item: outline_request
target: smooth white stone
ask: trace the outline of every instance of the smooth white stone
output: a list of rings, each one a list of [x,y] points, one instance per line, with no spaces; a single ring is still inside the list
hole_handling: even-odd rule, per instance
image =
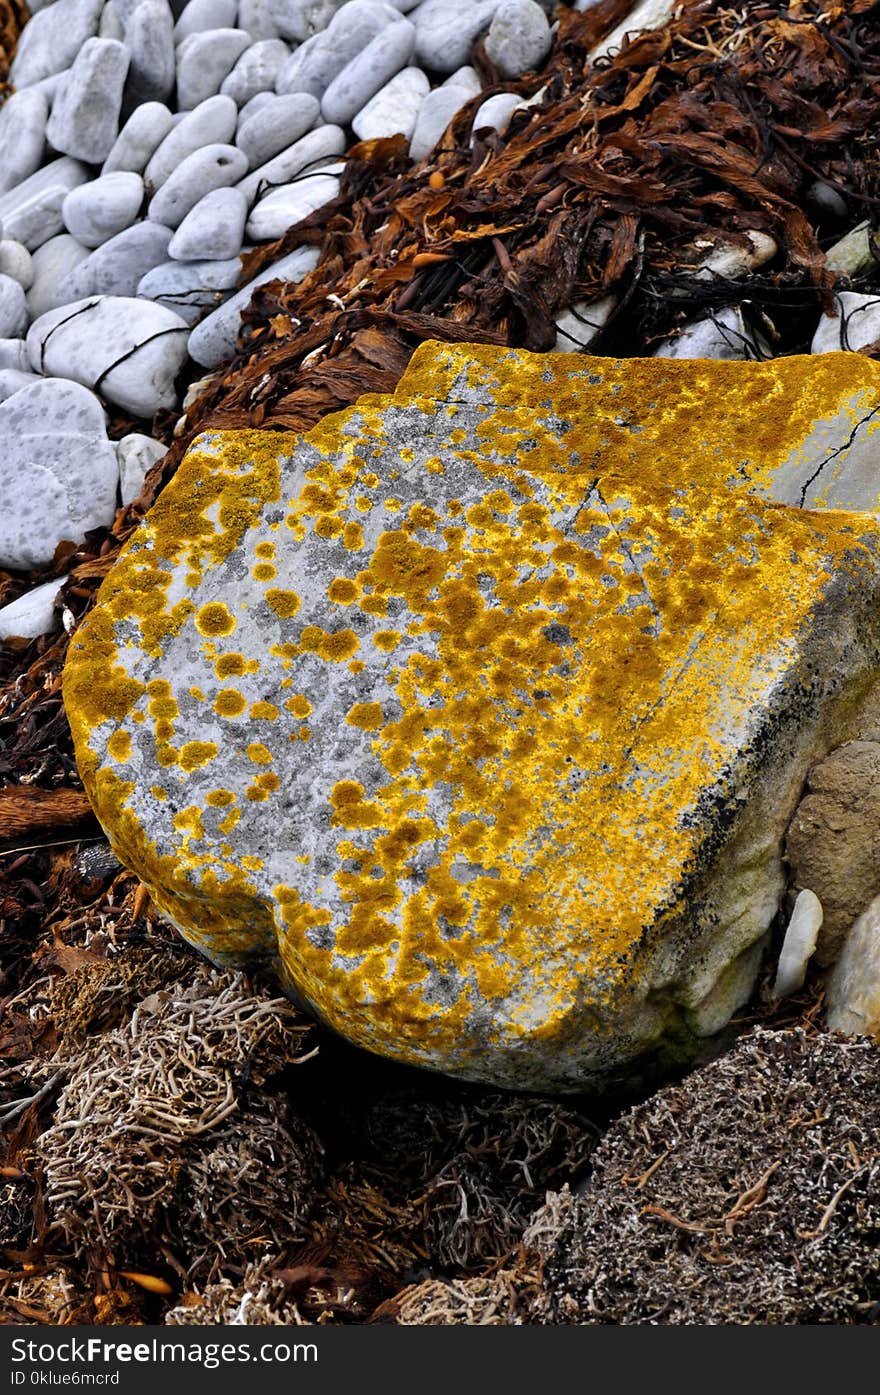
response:
[[[352,127],[359,140],[371,140],[401,134],[409,139],[414,132],[419,108],[430,90],[430,83],[425,73],[417,67],[408,67],[403,69],[384,85],[353,119]]]
[[[545,61],[552,44],[552,34],[544,9],[533,0],[503,0],[495,14],[485,40],[486,56],[505,78],[513,79],[537,68]]]
[[[118,470],[115,450],[107,438],[105,413],[96,397],[77,383],[46,378],[17,392],[0,407],[0,494],[6,506],[0,512],[0,566],[24,569],[48,566],[60,541],[81,542],[89,529],[112,524],[116,509]]]
[[[465,89],[469,97],[478,96],[482,90],[482,83],[476,70],[471,65],[465,65],[455,70],[441,85],[447,87],[456,86]]]
[[[176,77],[176,58],[173,34],[174,20],[167,0],[140,0],[126,26],[124,42],[130,54],[130,66],[124,93],[125,108],[129,111],[148,101],[165,101],[173,91]]]
[[[283,37],[300,43],[325,30],[344,3],[344,0],[269,0],[269,12],[278,30]]]
[[[470,99],[463,87],[436,87],[423,101],[419,110],[409,149],[410,157],[415,161],[420,161],[432,151],[443,136],[454,117]]]
[[[842,291],[835,294],[836,316],[823,315],[812,340],[811,353],[823,353],[845,350],[858,351],[880,339],[880,297],[866,293]]]
[[[274,103],[259,110],[240,126],[235,142],[248,158],[250,170],[254,170],[293,145],[313,127],[320,116],[320,105],[317,98],[307,93],[295,93],[274,98]]]
[[[830,975],[827,986],[827,1025],[829,1030],[854,1035],[870,1035],[876,1037],[880,1028],[880,897],[876,897],[850,929],[839,958]]]
[[[117,136],[123,91],[129,64],[129,52],[119,41],[91,38],[82,47],[52,108],[46,132],[48,142],[58,151],[93,164],[99,164],[107,157]]]
[[[555,321],[557,335],[554,347],[554,352],[583,352],[591,346],[607,323],[618,303],[617,295],[610,295],[594,301],[581,301],[557,314]]]
[[[62,215],[65,227],[84,247],[95,248],[130,226],[138,218],[144,198],[144,186],[141,176],[133,172],[118,171],[102,176],[69,192],[62,205]]]
[[[23,90],[36,93],[45,97],[50,111],[56,98],[63,88],[67,80],[69,69],[45,78]]]
[[[281,95],[297,92],[308,92],[320,99],[329,86],[348,64],[389,24],[399,22],[401,17],[394,7],[383,0],[349,0],[337,13],[326,30],[305,41],[290,57],[280,71],[276,80],[276,92]]]
[[[217,94],[223,81],[228,75],[241,55],[251,44],[250,36],[244,31],[231,28],[190,35],[180,46],[177,53],[177,102],[179,110],[192,110],[212,95]]]
[[[204,195],[215,189],[238,183],[247,170],[248,164],[246,156],[234,146],[223,144],[211,144],[186,157],[153,197],[148,208],[149,218],[175,230]]]
[[[190,337],[189,352],[194,361],[204,367],[211,369],[230,357],[234,351],[242,322],[242,315],[257,287],[277,279],[287,282],[298,282],[316,266],[319,259],[319,250],[312,247],[302,247],[267,268],[194,328]]]
[[[180,44],[185,38],[194,33],[233,28],[236,24],[237,0],[189,0],[177,21],[174,32],[175,43]]]
[[[778,963],[772,994],[774,998],[784,997],[799,990],[803,985],[809,961],[814,951],[823,920],[823,909],[818,897],[810,889],[804,889],[797,896],[790,921],[786,931]]]
[[[157,191],[178,168],[184,159],[208,145],[226,143],[234,136],[237,118],[237,110],[232,98],[218,95],[208,99],[192,111],[186,113],[160,143],[146,165],[144,178],[148,191]]]
[[[43,92],[30,88],[13,94],[0,109],[0,195],[15,188],[39,169],[45,149],[45,134],[49,113],[49,101]]]
[[[119,468],[121,501],[124,507],[134,501],[141,492],[147,473],[167,452],[167,447],[161,442],[149,436],[138,433],[130,433],[119,440],[116,444],[116,451]]]
[[[865,220],[853,228],[825,252],[825,267],[837,274],[853,278],[874,270],[877,264],[872,245],[880,234],[880,228],[872,228],[870,220]]]
[[[14,370],[20,372],[29,372],[31,367],[24,338],[0,338],[0,370]]]
[[[622,19],[589,54],[590,63],[595,63],[598,59],[620,52],[627,34],[633,37],[644,31],[664,27],[673,14],[677,0],[639,0]]]
[[[749,328],[739,307],[727,306],[713,314],[687,324],[677,337],[671,337],[656,349],[654,356],[664,358],[704,358],[722,360],[743,360],[764,359],[772,356],[769,347],[762,337]]]
[[[713,246],[704,239],[697,241],[694,245],[698,251],[710,244],[712,248],[702,259],[692,274],[698,279],[711,280],[717,277],[732,279],[743,276],[765,264],[777,254],[778,246],[774,238],[760,231],[754,230],[744,233],[749,247],[742,247],[724,239],[719,239]]]
[[[18,281],[8,275],[0,273],[0,338],[20,338],[26,333],[29,321],[24,289]]]
[[[241,249],[248,209],[248,201],[239,189],[223,188],[211,191],[195,205],[182,221],[168,247],[168,254],[172,259],[184,261],[222,260],[238,257]]]
[[[30,317],[34,319],[64,303],[59,294],[67,278],[76,266],[90,257],[89,251],[68,233],[62,233],[47,241],[33,253],[34,281],[26,296]]]
[[[27,338],[29,356],[35,371],[70,378],[94,389],[107,399],[139,417],[151,418],[159,408],[173,408],[176,404],[175,379],[186,357],[188,326],[179,316],[146,300],[109,296],[85,299],[46,313],[32,325]]]
[[[293,184],[281,186],[271,191],[256,205],[247,223],[247,235],[255,241],[270,241],[280,237],[299,222],[338,196],[340,187],[340,180],[332,174],[314,173]]]
[[[288,46],[280,39],[271,39],[255,43],[244,52],[221,85],[220,93],[231,96],[240,107],[260,93],[273,91],[277,75],[290,53]]]
[[[39,376],[29,371],[22,371],[10,368],[6,369],[0,367],[0,402],[6,401],[17,392],[33,383],[43,381]]]
[[[415,47],[415,29],[409,21],[401,17],[398,23],[389,25],[378,34],[357,57],[351,60],[325,91],[321,104],[322,114],[327,123],[348,124],[370,99],[402,68],[409,63]]]
[[[174,117],[164,104],[156,102],[146,102],[135,110],[123,127],[102,167],[103,174],[121,171],[142,174],[148,162],[162,141],[174,126]]]
[[[85,261],[75,267],[58,290],[58,304],[68,303],[97,295],[136,297],[138,284],[148,272],[166,260],[172,234],[169,228],[148,220],[135,224],[104,243]]]
[[[255,200],[261,185],[278,185],[290,182],[308,167],[342,154],[346,150],[347,141],[344,131],[336,125],[323,125],[309,132],[283,152],[257,168],[238,184],[250,204]]]
[[[253,116],[272,105],[280,99],[273,92],[259,92],[239,109],[236,131],[240,131],[245,123]]]
[[[56,627],[57,619],[54,601],[69,578],[66,574],[34,588],[14,601],[0,608],[0,641],[14,636],[20,638],[33,639],[50,632]]]
[[[104,0],[55,0],[54,4],[31,18],[22,31],[9,75],[10,83],[18,92],[42,79],[70,68],[83,44],[97,32]]]
[[[105,3],[101,16],[97,33],[98,37],[123,41],[125,34],[125,25],[115,5],[111,3]]]
[[[241,0],[238,9],[237,20],[231,21],[236,23],[238,27],[247,31],[255,42],[267,39],[279,37],[279,31],[271,15],[268,0]]]
[[[240,259],[234,258],[229,260],[185,263],[171,261],[162,263],[143,277],[137,288],[137,295],[151,300],[175,312],[189,325],[194,325],[206,309],[213,310],[225,300],[238,283],[242,269]]]
[[[30,253],[20,242],[10,239],[0,239],[0,273],[13,279],[26,291],[30,289],[34,278],[33,260]]]
[[[413,20],[416,30],[415,60],[431,71],[450,73],[467,63],[475,40],[490,25],[501,0],[424,0],[415,12]]]
[[[89,176],[87,169],[77,161],[65,156],[49,163],[11,190],[0,196],[0,215],[6,236],[20,242],[31,252],[63,230],[61,209],[64,199],[70,190],[86,182]]]
[[[515,93],[498,93],[484,101],[478,109],[472,124],[472,137],[481,130],[487,128],[494,130],[502,136],[506,131],[514,112],[522,106],[522,98]]]

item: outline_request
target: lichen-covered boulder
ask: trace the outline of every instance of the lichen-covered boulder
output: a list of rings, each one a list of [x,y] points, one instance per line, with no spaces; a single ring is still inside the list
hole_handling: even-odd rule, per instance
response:
[[[434,344],[419,350],[393,398],[369,397],[300,437],[263,431],[206,435],[198,441],[105,582],[98,605],[73,640],[63,685],[82,777],[116,851],[190,940],[218,962],[263,961],[295,996],[355,1043],[399,1060],[510,1087],[568,1090],[605,1087],[633,1073],[645,1057],[686,1059],[701,1036],[718,1030],[749,993],[784,883],[780,845],[809,765],[871,718],[880,644],[880,530],[869,515],[784,508],[771,500],[861,503],[876,485],[866,471],[880,369],[856,354],[788,359],[769,364],[597,359]]]

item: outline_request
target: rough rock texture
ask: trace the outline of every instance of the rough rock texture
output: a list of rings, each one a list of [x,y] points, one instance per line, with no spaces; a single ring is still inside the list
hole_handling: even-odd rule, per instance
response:
[[[593,1154],[590,1186],[580,1200],[565,1192],[552,1196],[524,1237],[546,1254],[541,1320],[564,1324],[855,1324],[875,1321],[880,1265],[880,1166],[876,1145],[876,1121],[880,1104],[880,1050],[873,1042],[759,1031],[741,1040],[729,1054],[624,1115],[605,1135]]]
[[[880,1031],[880,897],[874,899],[849,932],[840,957],[829,978],[827,994],[828,1024],[831,1029],[852,1034],[877,1036]]]
[[[256,955],[317,1013],[356,1043],[404,1061],[518,1088],[571,1089],[612,1085],[646,1053],[682,1060],[747,997],[784,884],[780,846],[808,767],[863,721],[880,651],[880,534],[872,518],[780,508],[757,493],[800,499],[828,459],[845,494],[847,457],[859,468],[858,415],[876,390],[876,367],[845,355],[754,365],[540,356],[495,349],[425,346],[417,353],[394,398],[368,398],[300,438],[253,432],[201,439],[107,580],[100,604],[72,642],[64,692],[85,785],[116,850],[190,939],[220,962]]]

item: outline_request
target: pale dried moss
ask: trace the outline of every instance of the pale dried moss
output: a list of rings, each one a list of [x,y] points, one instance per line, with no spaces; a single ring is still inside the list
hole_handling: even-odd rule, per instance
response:
[[[593,1155],[591,1181],[582,1198],[564,1192],[551,1197],[525,1233],[525,1241],[545,1255],[545,1288],[535,1317],[544,1322],[564,1324],[851,1324],[879,1321],[880,1302],[880,1046],[869,1040],[759,1030],[741,1039],[730,1053],[622,1116],[607,1132]]]
[[[534,1262],[524,1257],[520,1266],[501,1269],[490,1275],[449,1281],[431,1280],[405,1288],[387,1305],[382,1317],[392,1320],[398,1325],[416,1326],[479,1325],[512,1326],[528,1324],[540,1290],[540,1274]]]
[[[249,1091],[286,1065],[308,1056],[310,1028],[289,1001],[258,996],[240,974],[220,973],[204,965],[190,981],[156,991],[139,1003],[125,1026],[86,1040],[77,1051],[54,1062],[67,1076],[51,1127],[36,1140],[35,1154],[43,1170],[47,1214],[73,1250],[131,1264],[141,1241],[169,1241],[185,1264],[197,1264],[204,1254],[250,1258],[253,1246],[300,1240],[320,1170],[321,1147],[311,1129],[265,1092],[253,1098]]]
[[[245,1325],[254,1326],[301,1326],[310,1324],[301,1314],[285,1283],[273,1276],[272,1270],[278,1263],[278,1256],[266,1256],[262,1261],[249,1267],[238,1283],[223,1279],[207,1286],[203,1293],[193,1293],[166,1313],[164,1321],[169,1326]]]
[[[112,1029],[124,1023],[137,1003],[145,997],[179,978],[184,967],[179,956],[163,946],[159,949],[127,948],[124,954],[113,958],[97,959],[78,968],[72,973],[55,976],[49,992],[48,1014],[54,1023],[66,1052],[83,1043],[88,1036]]]

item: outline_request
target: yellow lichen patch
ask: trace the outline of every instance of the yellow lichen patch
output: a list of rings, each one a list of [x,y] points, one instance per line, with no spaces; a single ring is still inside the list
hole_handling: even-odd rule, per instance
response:
[[[357,582],[348,578],[336,577],[331,583],[327,591],[328,597],[332,604],[347,606],[352,604],[358,599],[360,592],[360,587]]]
[[[274,542],[267,540],[263,540],[256,544],[254,551],[256,556],[265,560],[274,560],[276,553],[276,548]]]
[[[312,711],[312,703],[302,694],[296,694],[286,700],[284,705],[286,709],[298,718],[303,719],[309,716]]]
[[[224,688],[216,695],[213,706],[215,713],[219,716],[227,718],[239,717],[246,710],[247,702],[244,696],[238,689],[230,688]]]
[[[277,570],[275,566],[268,562],[260,562],[253,567],[252,572],[253,578],[259,581],[269,581],[274,579],[277,574]]]
[[[209,637],[224,636],[231,634],[236,628],[236,620],[224,602],[214,601],[205,605],[197,612],[195,620],[196,626],[201,634]]]
[[[268,605],[280,619],[289,619],[297,614],[301,605],[301,599],[295,591],[272,588],[265,593],[265,598]]]
[[[131,754],[131,738],[128,732],[123,729],[118,729],[110,737],[107,744],[108,751],[112,758],[118,762],[123,763],[129,761]]]
[[[234,803],[236,797],[234,793],[227,789],[215,789],[208,792],[206,796],[206,803],[212,807],[222,808]]]
[[[256,720],[263,720],[274,721],[280,716],[279,708],[274,704],[265,700],[261,700],[252,704],[249,710],[249,718]]]
[[[180,750],[179,761],[180,767],[188,772],[198,769],[214,760],[219,752],[216,743],[201,741],[191,741],[184,744]]]
[[[263,743],[259,742],[251,742],[247,748],[247,755],[250,761],[259,765],[268,765],[272,763],[273,758],[271,753]]]
[[[383,710],[381,704],[374,702],[356,703],[348,712],[345,719],[348,724],[362,729],[366,731],[377,731],[382,727],[384,720]]]
[[[168,797],[168,792],[165,787],[153,783],[150,787],[150,792],[154,798],[160,802],[165,802]]]

